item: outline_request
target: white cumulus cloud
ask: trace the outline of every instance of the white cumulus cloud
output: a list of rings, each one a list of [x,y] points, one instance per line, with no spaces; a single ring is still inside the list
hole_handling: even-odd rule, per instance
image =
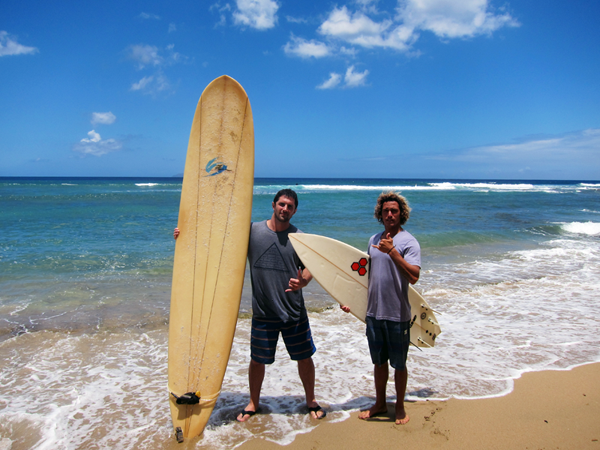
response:
[[[39,50],[34,47],[25,46],[17,42],[16,38],[11,36],[5,31],[0,31],[0,57],[5,56],[25,54],[36,54]]]
[[[119,141],[114,139],[109,139],[103,140],[100,135],[94,130],[88,131],[88,138],[81,139],[80,142],[74,145],[73,151],[86,155],[100,156],[120,150],[123,144]]]
[[[491,0],[397,0],[395,9],[386,11],[381,9],[382,4],[377,0],[354,0],[346,5],[335,5],[315,32],[321,36],[321,40],[309,39],[293,35],[283,49],[287,55],[304,58],[315,57],[357,58],[361,49],[383,49],[415,55],[420,53],[415,47],[422,33],[432,33],[443,41],[460,38],[465,39],[481,35],[489,35],[504,27],[516,27],[521,25],[504,7],[495,9],[490,4]],[[369,71],[355,72],[351,66],[345,74],[343,82],[341,74],[331,73],[329,78],[317,88],[322,89],[330,89],[336,87],[355,87],[365,85]]]
[[[221,6],[220,2],[217,2],[209,7],[210,12],[211,11],[216,11],[219,15],[219,20],[216,24],[215,27],[221,26],[225,26],[227,22],[227,17],[226,13],[228,13],[231,11],[231,7],[229,3],[227,3],[223,6]]]
[[[143,90],[148,86],[150,85],[154,78],[153,76],[145,76],[136,83],[132,83],[131,89],[132,91]]]
[[[362,11],[358,11],[353,13],[345,6],[341,8],[335,8],[330,14],[327,20],[321,24],[317,31],[321,34],[331,39],[343,41],[358,47],[370,48],[377,47],[394,49],[400,51],[408,51],[416,38],[414,33],[414,29],[401,24],[396,24],[391,20],[387,19],[380,22],[377,22],[370,18]]]
[[[370,48],[384,48],[407,53],[412,52],[418,53],[413,49],[421,34],[429,31],[441,39],[446,40],[458,38],[471,38],[478,35],[488,35],[501,28],[520,26],[519,22],[504,9],[493,9],[489,0],[398,0],[394,11],[379,11],[377,0],[354,0],[351,7],[347,5],[335,6],[315,32],[327,39],[328,56],[342,55],[342,43],[350,44],[353,49]],[[285,48],[293,48],[299,38],[292,38]],[[289,56],[304,56],[300,53],[288,51]]]
[[[160,20],[161,18],[161,17],[155,14],[151,13],[142,12],[138,17],[144,20]]]
[[[284,46],[284,50],[286,54],[290,54],[304,58],[311,58],[309,57],[319,58],[327,56],[330,54],[330,49],[325,43],[314,40],[309,41],[298,37],[292,36],[291,41]]]
[[[356,87],[361,86],[366,84],[366,78],[369,73],[368,69],[362,72],[354,72],[354,66],[350,66],[347,70],[344,79],[346,87]]]
[[[277,20],[277,12],[279,8],[279,4],[273,0],[236,0],[237,8],[233,13],[234,22],[239,25],[249,26],[250,27],[261,30],[269,29],[274,27]]]
[[[321,34],[341,39],[351,43],[355,43],[362,45],[371,46],[370,42],[374,43],[382,40],[383,35],[392,24],[392,20],[386,20],[379,23],[376,22],[360,11],[351,13],[345,5],[341,8],[335,8],[330,14],[327,20],[320,26],[318,30]]]
[[[330,73],[329,78],[323,83],[317,86],[317,89],[332,89],[337,87],[346,88],[353,88],[366,85],[366,78],[369,73],[368,69],[362,72],[355,72],[355,66],[348,67],[344,76],[342,85],[342,75],[334,72]]]
[[[137,70],[149,72],[136,82],[132,83],[130,90],[152,95],[171,90],[172,86],[165,72],[168,67],[181,63],[185,63],[189,58],[175,51],[175,46],[171,44],[161,48],[152,45],[144,44],[139,44],[135,45],[130,45],[125,51],[128,58],[134,62]]]
[[[321,89],[332,89],[338,86],[341,81],[342,78],[340,74],[336,73],[330,73],[330,78],[316,88]]]
[[[286,20],[291,23],[304,24],[308,23],[308,20],[304,18],[291,16],[287,15],[289,16],[286,16]]]
[[[463,38],[483,34],[488,34],[505,26],[519,26],[519,22],[506,12],[496,13],[490,11],[489,0],[408,0],[400,3],[398,19],[410,27],[433,32],[437,36],[443,38]]]
[[[144,94],[153,95],[169,90],[171,88],[171,84],[166,76],[160,72],[158,72],[154,75],[150,76],[146,76],[141,79],[137,82],[132,84],[130,91],[139,91]]]
[[[100,124],[104,124],[109,125],[115,122],[116,118],[116,116],[111,112],[105,112],[103,113],[96,112],[92,113],[92,119],[91,121],[92,125]]]
[[[164,63],[164,59],[159,53],[159,49],[155,46],[142,44],[138,44],[129,46],[127,50],[128,57],[135,62],[140,70],[148,66],[158,66]]]

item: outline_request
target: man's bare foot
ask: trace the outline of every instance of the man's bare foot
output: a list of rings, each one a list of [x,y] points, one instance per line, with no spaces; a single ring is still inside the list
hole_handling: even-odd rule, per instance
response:
[[[367,420],[375,417],[381,415],[387,414],[388,410],[387,409],[387,404],[385,407],[381,408],[376,405],[374,405],[374,406],[367,410],[361,411],[359,414],[358,418],[363,420]]]
[[[318,419],[318,420],[322,419],[327,416],[326,415],[326,411],[319,405],[315,402],[313,406],[308,407],[309,413],[313,419]]]
[[[257,411],[248,409],[249,408],[253,408],[249,405],[248,404],[247,409],[242,410],[242,412],[237,416],[236,420],[239,422],[244,422],[256,414],[256,412]]]
[[[395,424],[398,425],[403,425],[409,422],[410,418],[405,412],[402,415],[401,413],[399,417],[397,414]]]
[[[251,417],[257,413],[255,411],[251,411],[243,410],[237,417],[237,421],[240,422],[244,422],[248,420]]]

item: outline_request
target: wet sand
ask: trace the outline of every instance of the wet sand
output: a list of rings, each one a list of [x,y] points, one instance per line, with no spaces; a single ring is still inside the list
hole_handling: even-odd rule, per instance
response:
[[[358,420],[358,412],[352,413],[351,418],[339,423],[326,423],[327,418],[309,433],[297,436],[293,443],[285,447],[259,438],[247,442],[237,449],[250,450],[348,449],[386,448],[455,449],[600,449],[600,363],[578,367],[569,371],[552,371],[527,373],[515,382],[513,393],[503,397],[471,400],[428,401],[405,404],[411,420],[407,425],[396,426],[393,419],[393,403],[388,403],[388,416],[380,416],[369,421]]]

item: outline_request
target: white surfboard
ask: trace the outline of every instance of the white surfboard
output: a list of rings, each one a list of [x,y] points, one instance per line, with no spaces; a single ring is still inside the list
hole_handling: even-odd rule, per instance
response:
[[[368,254],[340,241],[330,238],[313,234],[299,233],[289,234],[292,245],[303,263],[323,288],[341,305],[349,306],[352,314],[362,321],[366,321],[370,259]],[[418,347],[433,347],[437,336],[442,332],[431,308],[425,300],[413,287],[409,286],[409,300],[411,307],[411,342]]]

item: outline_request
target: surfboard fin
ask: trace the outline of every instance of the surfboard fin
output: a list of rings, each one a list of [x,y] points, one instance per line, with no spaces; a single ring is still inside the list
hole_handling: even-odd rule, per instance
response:
[[[421,304],[421,307],[427,309],[428,309],[437,314],[443,315],[442,314],[442,313],[438,311],[433,309],[434,308],[428,308],[423,304]]]
[[[423,350],[418,346],[411,341],[409,341],[411,345],[412,345],[420,351],[422,352]]]
[[[176,403],[180,405],[184,404],[187,405],[194,405],[199,403],[201,398],[199,390],[198,392],[189,392],[179,396],[171,392],[171,395],[176,399]]]
[[[430,348],[432,348],[434,347],[430,345],[426,342],[420,337],[418,337],[418,341],[423,344]]]

